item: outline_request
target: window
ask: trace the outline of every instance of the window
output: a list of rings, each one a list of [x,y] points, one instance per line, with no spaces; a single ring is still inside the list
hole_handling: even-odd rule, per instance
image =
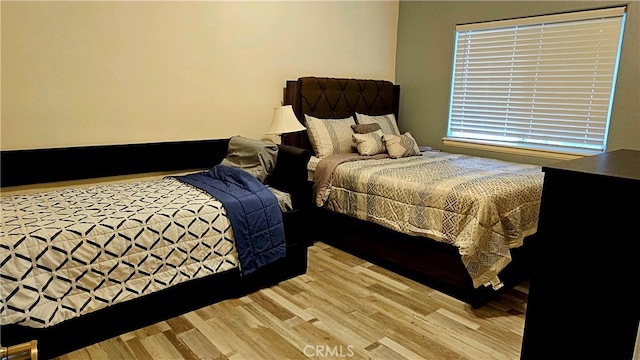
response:
[[[560,153],[591,154],[605,151],[625,17],[625,7],[612,8],[464,25],[457,26],[447,138],[443,141],[493,145],[510,148],[537,150]]]

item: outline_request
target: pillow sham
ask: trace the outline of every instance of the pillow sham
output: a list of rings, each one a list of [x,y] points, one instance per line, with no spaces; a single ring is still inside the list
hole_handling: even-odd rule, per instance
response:
[[[354,132],[358,134],[364,134],[373,132],[381,129],[380,125],[377,123],[371,123],[369,124],[359,124],[353,125],[351,126]]]
[[[338,119],[321,119],[305,114],[305,119],[307,131],[312,148],[318,158],[322,158],[332,154],[345,153],[352,153],[356,151],[354,142],[352,138],[353,132],[351,126],[356,124],[353,117]]]
[[[227,156],[222,160],[221,165],[229,166],[241,169],[251,174],[264,184],[273,171],[276,165],[278,150],[277,144],[271,142],[239,136],[231,136],[228,146]]]
[[[382,138],[384,134],[380,129],[376,131],[362,134],[356,133],[352,135],[355,142],[357,150],[360,155],[374,155],[386,152],[386,148]]]
[[[398,158],[410,156],[420,155],[420,151],[416,141],[409,132],[403,134],[398,136],[394,135],[386,134],[383,135],[383,140],[385,144],[387,151],[391,158]]]
[[[358,113],[356,113],[356,120],[358,124],[368,124],[375,123],[379,124],[384,134],[401,135],[401,134],[397,125],[397,121],[394,114],[389,114],[376,116],[372,116]]]

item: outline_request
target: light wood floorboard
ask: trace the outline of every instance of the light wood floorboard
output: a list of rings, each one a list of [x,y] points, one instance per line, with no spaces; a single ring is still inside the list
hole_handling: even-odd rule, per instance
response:
[[[139,329],[61,356],[57,360],[164,359],[227,359],[231,360],[292,359],[434,359],[438,360],[461,359],[519,359],[528,293],[528,283],[523,283],[478,310],[433,289],[322,243],[317,243],[309,249],[308,273],[237,299],[229,299],[147,327]]]

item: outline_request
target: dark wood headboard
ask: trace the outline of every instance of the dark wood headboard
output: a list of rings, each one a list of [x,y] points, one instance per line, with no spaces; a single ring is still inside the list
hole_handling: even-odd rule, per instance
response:
[[[294,112],[301,123],[304,124],[304,113],[319,118],[341,118],[352,116],[356,112],[369,115],[380,115],[393,113],[398,118],[400,87],[390,81],[380,80],[319,77],[302,77],[296,80],[287,80],[284,97],[284,105],[292,105]],[[283,144],[292,145],[313,151],[306,132],[295,133],[283,135],[282,140]]]

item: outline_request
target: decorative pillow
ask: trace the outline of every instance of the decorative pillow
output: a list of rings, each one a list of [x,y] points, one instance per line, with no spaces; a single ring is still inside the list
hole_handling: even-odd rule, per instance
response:
[[[351,125],[356,125],[353,117],[338,119],[320,119],[305,114],[306,126],[310,142],[317,157],[322,158],[332,154],[343,153],[350,153],[355,152],[355,145],[352,138],[353,132]]]
[[[229,166],[241,169],[251,174],[263,183],[265,183],[267,179],[274,169],[277,161],[278,148],[277,144],[270,142],[256,139],[252,139],[239,136],[234,136],[230,138],[226,157],[222,160],[221,165]]]
[[[380,125],[377,123],[371,123],[369,124],[359,124],[353,125],[351,126],[354,132],[358,134],[364,134],[373,132],[381,129]]]
[[[360,155],[374,155],[382,153],[386,151],[385,145],[382,139],[383,135],[384,135],[380,129],[376,131],[363,134],[354,133],[352,136],[355,142],[357,150]]]
[[[398,158],[417,155],[420,155],[420,151],[418,146],[415,140],[409,132],[407,132],[400,136],[385,134],[383,136],[383,140],[389,154],[391,158]]]
[[[399,135],[401,134],[399,130],[397,125],[397,121],[394,114],[390,114],[375,116],[366,115],[358,113],[356,113],[356,119],[358,124],[368,124],[375,123],[379,124],[384,134]]]

